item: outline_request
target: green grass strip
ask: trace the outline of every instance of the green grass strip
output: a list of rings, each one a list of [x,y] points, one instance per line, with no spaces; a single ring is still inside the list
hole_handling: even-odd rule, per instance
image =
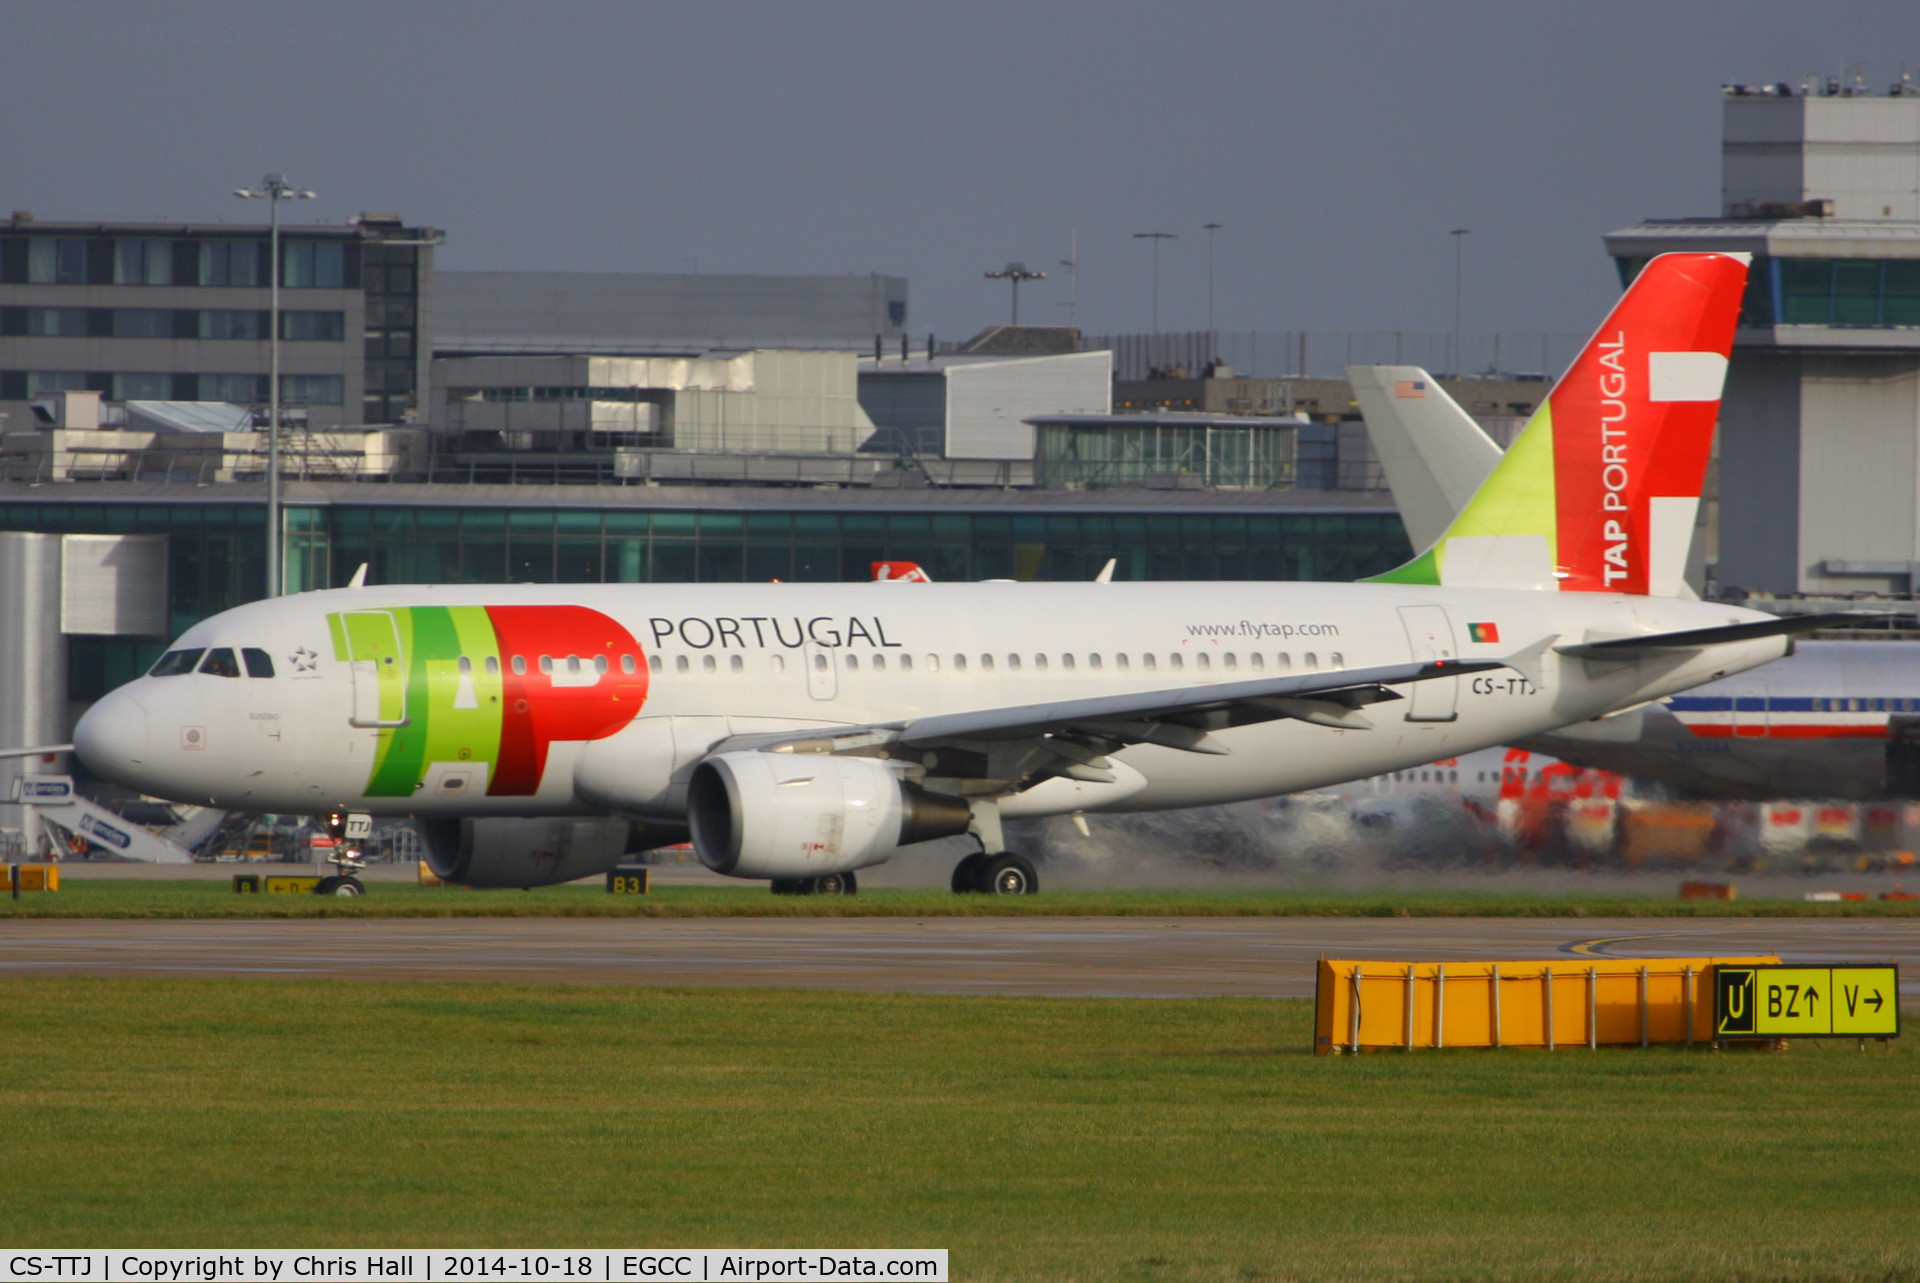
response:
[[[1304,1277],[1776,1279],[1920,1277],[1913,1191],[1920,1189],[1920,1059],[1907,1045],[1794,1044],[1788,1051],[1460,1051],[1309,1057],[1310,1004],[1251,1000],[1074,1000],[431,984],[55,979],[0,981],[0,1168],[9,1197],[0,1240],[38,1246],[947,1246],[956,1279],[1242,1280]]]
[[[526,891],[420,887],[409,883],[372,882],[365,896],[348,900],[307,895],[238,895],[223,881],[69,878],[57,893],[24,893],[17,902],[0,895],[0,917],[64,918],[685,917],[1215,916],[1748,918],[1753,917],[1920,917],[1920,901],[1809,902],[1800,900],[1682,901],[1678,897],[1444,890],[1183,890],[1046,891],[1023,897],[957,896],[942,890],[872,889],[853,897],[771,896],[764,884],[658,887],[646,897],[608,895],[600,885],[571,885]]]

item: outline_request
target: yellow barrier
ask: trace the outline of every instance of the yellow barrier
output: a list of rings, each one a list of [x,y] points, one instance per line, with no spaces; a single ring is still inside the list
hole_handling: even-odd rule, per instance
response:
[[[1713,1040],[1714,1005],[1713,967],[1778,963],[1773,957],[1727,958],[1596,959],[1589,962],[1532,961],[1470,962],[1319,961],[1316,990],[1315,1054],[1325,1055],[1373,1050],[1460,1047],[1540,1047],[1550,1049]]]
[[[57,892],[59,888],[59,868],[55,865],[19,865],[0,870],[0,877],[18,880],[10,889],[16,892],[35,892],[40,891]]]

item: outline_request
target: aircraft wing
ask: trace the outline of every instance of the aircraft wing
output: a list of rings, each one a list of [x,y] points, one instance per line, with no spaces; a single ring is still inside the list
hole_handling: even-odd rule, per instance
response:
[[[973,762],[966,774],[987,778],[1016,779],[1055,774],[1093,781],[1110,780],[1103,755],[1134,744],[1150,744],[1198,753],[1229,753],[1209,732],[1288,717],[1338,729],[1365,730],[1371,725],[1359,710],[1367,705],[1404,698],[1390,686],[1469,674],[1506,666],[1499,660],[1422,662],[1201,685],[929,716],[908,721],[854,726],[831,732],[739,737],[716,747],[716,751],[760,749],[916,757],[922,750],[960,750],[959,762]]]
[[[1637,635],[1556,646],[1556,652],[1571,657],[1596,661],[1629,662],[1671,652],[1699,649],[1713,645],[1848,626],[1885,617],[1881,612],[1848,611],[1783,617],[1777,619],[1657,634]]]

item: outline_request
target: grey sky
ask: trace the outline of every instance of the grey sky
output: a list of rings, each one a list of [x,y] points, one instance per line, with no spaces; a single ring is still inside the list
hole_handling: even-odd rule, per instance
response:
[[[28,208],[43,218],[260,219],[228,191],[278,169],[322,194],[297,213],[335,222],[361,209],[389,209],[450,231],[443,267],[724,272],[888,272],[911,278],[914,331],[957,338],[1005,317],[1006,287],[980,275],[1014,257],[1057,274],[1022,291],[1025,320],[1065,319],[1067,234],[1080,233],[1082,327],[1095,332],[1148,328],[1149,261],[1138,231],[1178,232],[1162,256],[1162,328],[1205,324],[1205,222],[1218,222],[1220,327],[1446,329],[1452,314],[1451,227],[1468,226],[1466,328],[1587,330],[1617,289],[1598,237],[1644,216],[1713,213],[1718,197],[1719,83],[1796,80],[1862,60],[1875,91],[1920,61],[1920,17],[1909,3],[1241,3],[695,4],[91,3],[0,3],[9,57],[7,125],[0,127],[0,209]]]

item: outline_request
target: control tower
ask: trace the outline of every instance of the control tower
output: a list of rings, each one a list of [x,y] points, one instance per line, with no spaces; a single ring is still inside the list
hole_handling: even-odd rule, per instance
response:
[[[1649,220],[1605,237],[1625,283],[1656,253],[1687,250],[1743,251],[1754,259],[1722,408],[1717,504],[1703,504],[1709,591],[1839,596],[1866,591],[1907,597],[1920,588],[1920,90],[1903,81],[1882,95],[1811,80],[1802,86],[1724,87],[1721,209],[1715,217]]]

